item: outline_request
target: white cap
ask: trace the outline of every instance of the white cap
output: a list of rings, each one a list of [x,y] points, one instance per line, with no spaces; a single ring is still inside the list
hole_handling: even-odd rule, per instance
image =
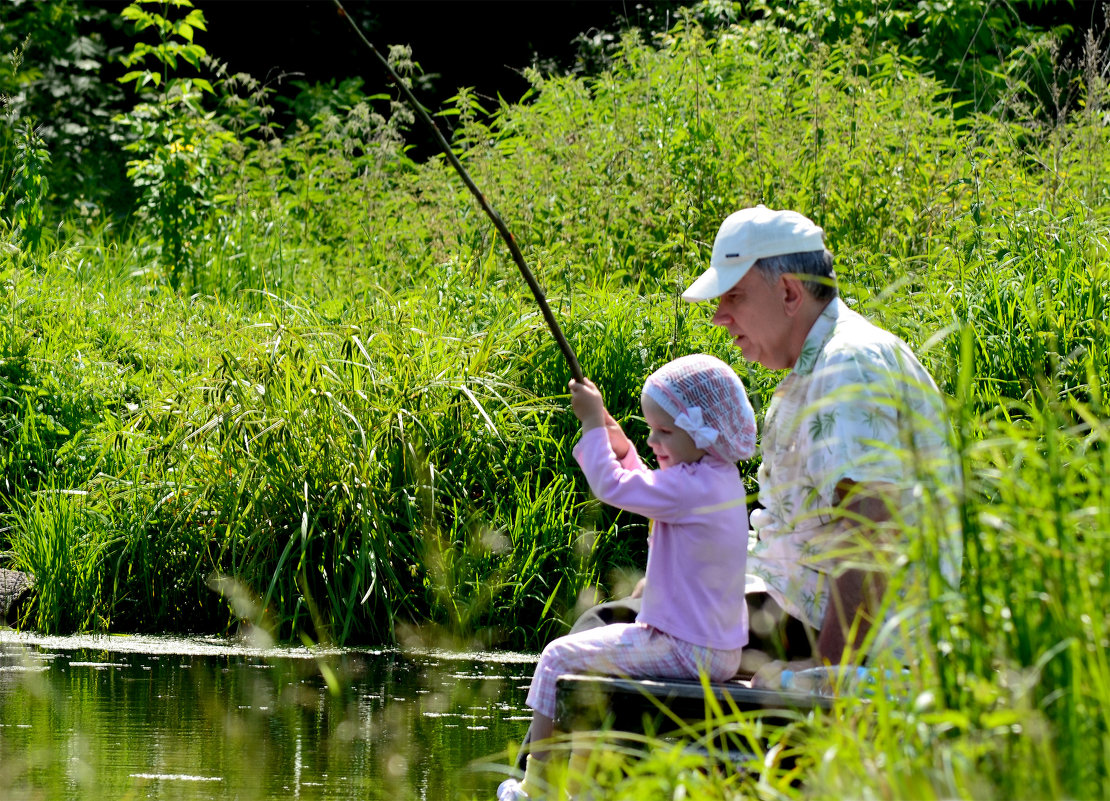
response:
[[[786,210],[776,211],[761,204],[729,215],[721,225],[714,242],[709,268],[681,295],[687,301],[705,300],[720,296],[738,283],[758,259],[771,256],[825,250],[823,230],[809,219],[798,212]]]

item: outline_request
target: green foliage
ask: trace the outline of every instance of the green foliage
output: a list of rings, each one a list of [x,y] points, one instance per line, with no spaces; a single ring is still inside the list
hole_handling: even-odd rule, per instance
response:
[[[135,69],[124,74],[119,80],[141,92],[148,87],[162,90],[156,101],[139,103],[133,110],[116,118],[116,122],[131,132],[131,140],[123,148],[134,156],[127,164],[127,175],[140,195],[140,215],[155,229],[161,241],[160,261],[170,285],[177,290],[185,276],[194,278],[197,235],[209,210],[218,202],[216,168],[222,148],[235,138],[213,121],[214,114],[203,111],[202,94],[215,92],[207,78],[174,76],[180,61],[198,70],[207,52],[193,41],[195,30],[205,30],[204,14],[187,0],[172,0],[175,8],[191,8],[183,18],[172,20],[158,13],[145,10],[143,5],[165,5],[159,0],[142,0],[126,7],[120,15],[133,23],[136,33],[152,28],[158,36],[156,45],[138,40],[130,53],[119,59],[126,68],[152,62],[154,68]]]
[[[245,76],[227,76],[191,39],[204,21],[193,9],[173,19],[136,3],[126,15],[158,42],[133,49],[128,80],[147,97],[116,122],[132,131],[130,176],[142,198],[138,224],[125,229],[60,214],[60,244],[41,235],[33,260],[22,256],[30,228],[50,218],[40,150],[1,150],[8,206],[0,246],[0,410],[8,560],[73,586],[40,599],[36,626],[227,630],[241,619],[285,639],[536,647],[563,630],[578,606],[620,588],[644,558],[644,523],[594,503],[569,455],[577,427],[563,400],[568,372],[492,229],[442,159],[413,162],[404,139],[412,119],[390,94],[363,94],[361,84],[300,88],[298,121],[282,132],[271,121],[268,93]],[[756,201],[805,211],[827,230],[845,298],[915,346],[949,398],[964,461],[965,584],[959,597],[935,597],[929,620],[936,653],[914,678],[915,704],[798,725],[804,738],[762,755],[747,780],[693,770],[686,754],[661,751],[657,763],[620,763],[602,783],[616,796],[855,795],[919,796],[1097,796],[1107,774],[1106,554],[1106,313],[1110,305],[1106,216],[1110,209],[1104,49],[1092,39],[1078,73],[1057,75],[1078,92],[1049,117],[1013,107],[990,117],[954,103],[931,48],[950,35],[969,69],[1026,70],[1023,60],[991,66],[972,35],[976,22],[1013,9],[964,3],[885,7],[841,3],[817,40],[804,31],[830,4],[777,6],[757,21],[708,24],[695,13],[658,37],[628,32],[607,51],[608,69],[565,77],[532,71],[528,102],[488,109],[464,88],[440,117],[453,126],[453,148],[521,243],[583,363],[635,440],[643,437],[636,406],[643,378],[672,356],[702,349],[736,363],[760,411],[781,377],[745,364],[705,312],[676,295],[702,267],[720,218]],[[858,35],[871,17],[912,37],[899,43]],[[1006,15],[999,35],[1007,48],[1021,44]],[[177,72],[210,68],[212,84]]]
[[[1051,0],[1025,0],[999,3],[988,0],[940,0],[935,2],[858,0],[807,0],[786,4],[759,1],[751,8],[776,24],[798,29],[826,43],[856,38],[872,49],[894,43],[899,51],[954,94],[959,101],[973,109],[1002,115],[1018,94],[1027,99],[1045,98],[1052,70],[1053,41],[1072,33],[1069,26],[1061,26],[1050,34],[1027,21]]]
[[[33,603],[27,614],[29,624],[39,630],[65,632],[101,629],[106,625],[108,608],[101,591],[105,575],[104,556],[112,542],[112,536],[103,530],[104,520],[88,509],[83,502],[84,492],[45,487],[26,499],[17,501],[16,509],[8,516],[15,567],[36,577],[36,589]]]
[[[11,0],[0,5],[0,101],[6,121],[0,128],[0,162],[9,168],[13,149],[24,124],[34,128],[53,157],[44,178],[52,189],[48,201],[67,212],[76,208],[87,214],[98,214],[103,203],[118,209],[131,203],[121,180],[123,159],[115,140],[119,133],[109,121],[123,97],[118,87],[107,76],[110,57],[106,40],[113,15],[109,9],[75,0],[42,3],[31,0]],[[4,194],[7,175],[0,173],[0,195]]]
[[[19,233],[21,242],[31,253],[39,249],[43,235],[45,202],[49,184],[46,173],[50,163],[50,156],[40,134],[25,120],[17,135],[14,157],[14,172],[10,192],[15,198],[12,221]]]
[[[129,67],[149,59],[160,65],[162,73],[148,69],[132,70],[119,79],[121,83],[134,82],[139,90],[148,84],[157,87],[161,84],[169,85],[178,79],[170,77],[170,72],[177,72],[179,59],[197,68],[206,54],[205,50],[193,42],[195,30],[207,30],[203,13],[187,0],[173,0],[169,3],[159,0],[137,0],[122,10],[121,17],[132,22],[136,33],[153,27],[159,38],[157,45],[138,41],[130,52],[119,60],[124,66]],[[158,13],[145,10],[143,4],[167,8],[170,4],[176,8],[191,8],[184,18],[172,20]],[[199,88],[212,88],[204,80],[191,80]]]

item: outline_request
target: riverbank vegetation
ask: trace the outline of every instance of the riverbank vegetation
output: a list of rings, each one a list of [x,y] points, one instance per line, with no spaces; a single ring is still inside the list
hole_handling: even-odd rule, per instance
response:
[[[121,14],[135,30],[132,50],[113,63],[94,32],[107,13],[55,2],[5,11],[0,148],[0,492],[2,566],[34,573],[38,599],[22,625],[45,631],[231,631],[244,620],[257,635],[351,644],[388,642],[540,648],[585,604],[628,586],[645,554],[643,522],[597,506],[569,457],[577,429],[564,395],[568,372],[495,233],[442,158],[411,158],[411,116],[389,91],[358,84],[274,88],[230,72],[203,48],[204,17],[186,4],[134,4]],[[533,89],[521,104],[495,103],[463,89],[439,117],[462,161],[523,246],[584,368],[637,439],[636,400],[644,377],[669,357],[702,349],[735,364],[760,410],[780,376],[748,364],[708,321],[710,311],[675,299],[702,266],[720,219],[755,202],[804,211],[825,229],[848,302],[913,345],[947,397],[963,460],[964,583],[959,597],[938,599],[918,705],[851,717],[852,727],[810,725],[793,769],[770,757],[741,779],[691,769],[684,756],[659,757],[666,771],[619,773],[625,791],[652,798],[696,780],[698,796],[1087,797],[1103,795],[1110,763],[1107,585],[1110,473],[1107,445],[1110,165],[1106,41],[1098,32],[1055,36],[1022,23],[1008,6],[950,1],[936,13],[846,1],[745,9],[714,2],[689,11],[668,31],[627,31],[602,50],[602,68],[566,76],[529,71]],[[397,47],[390,59],[410,76],[420,56]],[[284,97],[296,114],[280,124],[273,108]],[[79,91],[90,103],[50,105]]]

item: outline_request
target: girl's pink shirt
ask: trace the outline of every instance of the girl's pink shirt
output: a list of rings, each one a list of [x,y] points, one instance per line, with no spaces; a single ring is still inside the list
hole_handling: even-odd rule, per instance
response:
[[[636,619],[687,642],[716,649],[736,649],[748,642],[748,621],[744,596],[748,524],[745,490],[737,467],[713,456],[661,470],[650,470],[631,447],[623,460],[616,460],[603,427],[587,431],[573,450],[595,496],[603,502],[653,520],[642,609]]]

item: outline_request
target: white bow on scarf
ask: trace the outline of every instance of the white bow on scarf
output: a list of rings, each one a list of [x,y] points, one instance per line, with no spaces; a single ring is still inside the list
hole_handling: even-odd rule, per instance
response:
[[[691,436],[696,446],[701,449],[706,449],[715,443],[719,435],[718,429],[705,425],[701,408],[697,406],[692,406],[675,418],[675,424]]]

